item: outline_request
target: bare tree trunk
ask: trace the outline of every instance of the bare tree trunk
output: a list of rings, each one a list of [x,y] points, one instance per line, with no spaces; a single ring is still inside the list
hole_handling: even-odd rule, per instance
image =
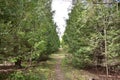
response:
[[[104,31],[105,43],[105,51],[106,59],[105,57],[106,61],[106,74],[107,80],[108,80],[108,74],[109,76],[108,67],[108,59],[107,46],[107,32],[106,27],[105,25]]]

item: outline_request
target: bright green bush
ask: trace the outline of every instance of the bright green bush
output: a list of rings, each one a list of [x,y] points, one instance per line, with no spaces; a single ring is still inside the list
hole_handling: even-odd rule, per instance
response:
[[[36,73],[33,72],[25,73],[21,71],[16,71],[18,72],[15,72],[9,76],[8,80],[47,80],[44,75],[36,72]]]

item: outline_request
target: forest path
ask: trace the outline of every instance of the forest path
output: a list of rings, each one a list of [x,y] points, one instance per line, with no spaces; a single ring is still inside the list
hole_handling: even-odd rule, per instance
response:
[[[101,74],[100,71],[96,72],[96,68],[85,70],[86,69],[81,69],[73,67],[71,63],[66,64],[66,62],[70,62],[72,58],[67,59],[66,57],[68,57],[66,50],[65,50],[61,48],[60,48],[58,52],[51,54],[50,57],[52,60],[53,61],[54,61],[52,69],[53,72],[51,78],[53,78],[48,80],[106,80],[106,76],[105,74]],[[116,76],[110,76],[108,80],[120,80],[120,78],[116,78]]]
[[[55,54],[53,54],[52,53],[51,58],[55,60],[56,62],[54,66],[54,80],[66,80],[64,74],[62,67],[62,60],[64,59],[65,55],[63,52],[63,49],[61,47],[58,52]]]
[[[94,77],[96,76],[92,74],[87,71],[83,70],[77,69],[74,67],[70,65],[72,64],[68,65],[64,62],[66,62],[65,56],[67,52],[63,49],[61,47],[58,52],[51,54],[50,57],[53,61],[55,61],[53,64],[53,66],[52,71],[53,71],[51,79],[48,80],[89,80],[93,77]]]

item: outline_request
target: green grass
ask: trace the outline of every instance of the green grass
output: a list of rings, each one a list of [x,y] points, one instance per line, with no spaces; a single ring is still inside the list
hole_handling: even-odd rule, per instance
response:
[[[54,74],[54,69],[53,71],[54,67],[54,64],[56,64],[55,60],[51,58],[51,59],[48,60],[44,62],[40,62],[37,66],[30,69],[32,72],[38,72],[43,74],[41,75],[44,75],[46,79],[47,80],[51,80],[53,78]]]
[[[68,59],[64,58],[62,60],[62,68],[64,72],[66,79],[67,80],[88,80],[93,77],[96,77],[96,75],[90,73],[84,70],[77,68],[76,68],[73,66],[72,65],[70,62],[72,60],[66,60]],[[67,53],[63,51],[62,54],[66,55],[65,54]]]

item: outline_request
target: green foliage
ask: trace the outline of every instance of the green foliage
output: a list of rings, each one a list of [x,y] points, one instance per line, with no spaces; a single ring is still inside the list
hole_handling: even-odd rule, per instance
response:
[[[60,44],[58,36],[56,30],[56,25],[53,23],[52,18],[52,13],[50,7],[51,1],[49,0],[1,0],[0,3],[0,52],[1,56],[0,59],[7,59],[16,62],[18,59],[27,60],[31,58],[33,59],[41,57],[44,55],[48,56],[51,53],[58,50]]]
[[[110,58],[114,58],[119,56],[120,44],[119,36],[120,28],[118,28],[119,22],[120,24],[119,19],[120,19],[118,16],[119,10],[117,13],[116,8],[116,4],[110,6],[106,5],[100,5],[102,4],[95,5],[90,2],[85,3],[86,5],[78,1],[74,6],[71,13],[68,15],[70,16],[68,22],[67,20],[67,25],[65,33],[63,37],[63,42],[65,47],[66,45],[70,54],[69,55],[73,54],[72,55],[72,64],[78,67],[84,67],[87,65],[91,64],[91,63],[95,65],[95,64],[99,65],[99,64],[103,63],[103,62],[106,57],[105,50],[105,29],[107,32],[107,45],[108,55],[108,59]]]
[[[45,76],[41,74],[37,73],[31,73],[33,72],[26,73],[26,74],[21,71],[16,71],[18,72],[15,72],[9,76],[8,80],[46,80]]]
[[[44,56],[48,56],[52,53],[58,50],[60,44],[58,34],[57,36],[56,27],[52,19],[51,4],[51,0],[0,0],[0,62],[5,61],[3,60],[8,60],[12,62],[15,62],[16,67],[21,67],[21,62],[23,61],[36,60],[44,58]],[[45,80],[45,76],[44,76],[41,74],[35,73],[31,71],[32,72],[26,73],[26,74],[20,71],[12,74],[9,78],[9,80]]]
[[[23,73],[20,71],[21,72],[17,72],[11,75],[9,79],[10,80],[25,80]]]

